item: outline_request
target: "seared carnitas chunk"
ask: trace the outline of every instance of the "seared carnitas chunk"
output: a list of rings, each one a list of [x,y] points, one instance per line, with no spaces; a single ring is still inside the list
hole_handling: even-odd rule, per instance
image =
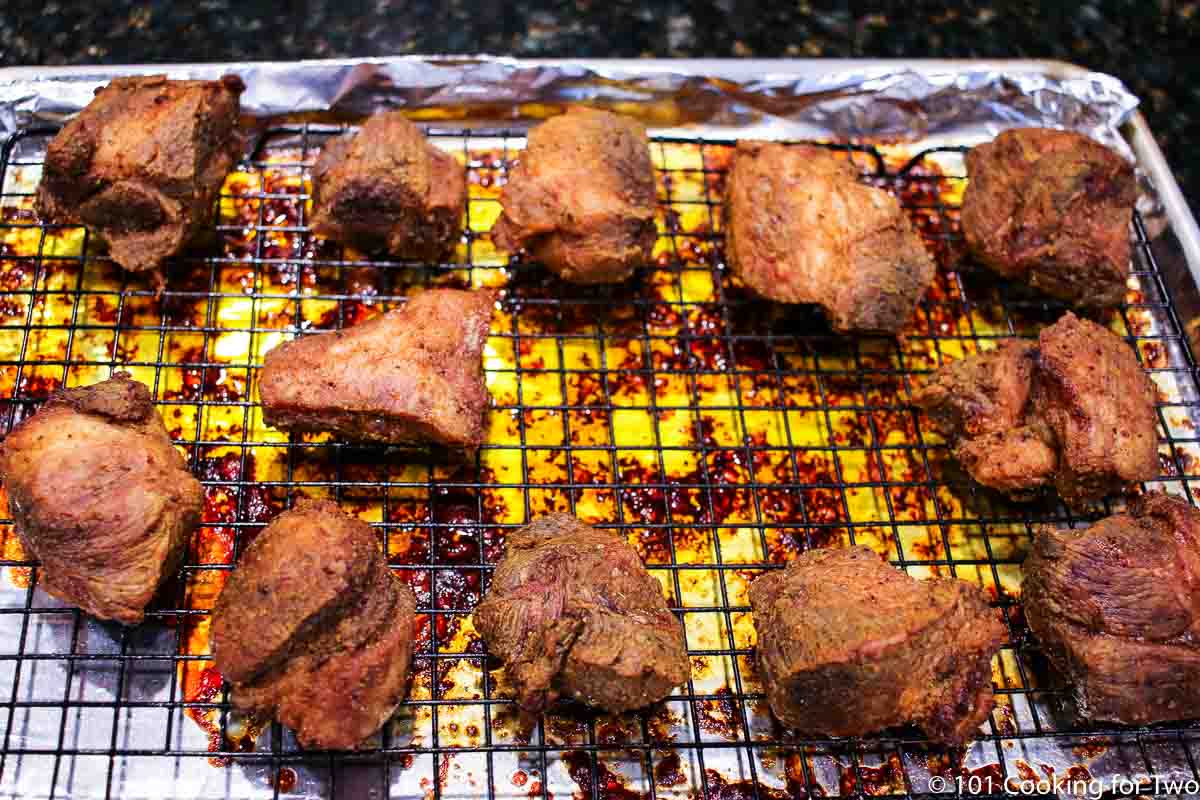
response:
[[[914,395],[914,403],[925,408],[942,433],[951,438],[954,455],[973,478],[986,486],[1020,497],[1030,496],[1037,488],[1052,483],[1059,455],[1052,434],[1042,418],[1030,408],[1034,373],[1038,366],[1038,348],[1035,343],[1019,340],[1001,342],[995,349],[946,364]]]
[[[503,212],[491,231],[496,246],[511,252],[524,247],[530,255],[566,280],[587,284],[619,282],[628,278],[636,267],[650,261],[656,237],[655,214],[655,182],[646,130],[638,121],[610,112],[572,107],[564,114],[550,119],[529,131],[528,142],[500,195]]]
[[[727,179],[725,201],[726,251],[733,270],[749,288],[764,297],[784,303],[820,304],[835,331],[896,332],[908,322],[934,278],[934,263],[898,202],[883,190],[860,183],[853,165],[824,148],[755,141],[739,141]]]
[[[1059,447],[1060,457],[1055,482],[1060,495],[1071,505],[1098,498],[1126,483],[1154,479],[1159,471],[1155,385],[1141,367],[1132,349],[1111,331],[1069,313],[1040,333],[1040,368],[1038,372],[1038,406]]]
[[[8,435],[0,455],[0,475],[7,490],[15,530],[27,554],[42,561],[37,582],[46,592],[97,617],[127,624],[138,624],[161,582],[176,570],[191,533],[200,520],[204,497],[200,484],[187,470],[185,461],[171,441],[146,386],[121,373],[99,384],[60,391]]]
[[[1037,530],[1032,549],[1024,564],[1023,604],[1025,618],[1053,665],[1067,678],[1079,715],[1085,719],[1136,725],[1200,717],[1200,514],[1184,500],[1154,493],[1133,500],[1129,512],[1113,515],[1081,531],[1042,526]]]
[[[169,80],[162,76],[118,78],[97,91],[95,98],[57,134],[48,146],[36,205],[43,220],[57,224],[83,224],[107,242],[113,260],[130,271],[159,270],[164,260],[181,252],[209,225],[219,188],[241,153],[242,141],[238,131],[239,97],[245,87],[236,75],[228,75],[216,81]]]
[[[982,264],[1004,276],[1081,307],[1108,307],[1122,302],[1130,272],[1130,226],[1137,193],[1133,166],[1117,153],[1087,137],[1075,132],[1035,128],[1007,130],[990,142],[976,146],[965,157],[969,182],[964,194],[961,216],[963,230],[969,249]]]
[[[313,202],[312,229],[318,234],[370,252],[383,251],[410,259],[438,259],[449,253],[460,233],[466,194],[464,168],[449,154],[435,147],[399,110],[370,117],[358,131],[331,140],[322,150],[312,170]]]
[[[390,571],[371,526],[346,514],[330,501],[306,500],[274,519],[248,546],[213,607],[211,627],[213,654],[218,670],[231,685],[234,705],[253,714],[271,716],[294,730],[300,743],[308,748],[349,749],[358,746],[389,719],[405,695],[414,634],[415,597],[408,585]]]
[[[265,423],[280,429],[300,431],[331,431],[353,440],[389,443],[437,443],[474,452],[483,441],[489,397],[484,378],[482,358],[496,293],[432,288],[408,300],[404,306],[346,330],[309,336],[283,343],[267,353],[259,384]]]
[[[972,738],[993,707],[990,661],[1005,640],[1005,630],[978,587],[955,579],[917,580],[887,564],[868,547],[808,550],[782,570],[767,573],[750,584],[750,597],[756,630],[758,667],[772,712],[784,725],[805,732],[834,736],[859,736],[902,724],[915,723],[931,740],[956,746]]]
[[[914,395],[914,402],[928,412],[966,471],[981,484],[1025,500],[1042,487],[1053,486],[1068,505],[1078,507],[1097,500],[1128,483],[1153,479],[1158,473],[1154,384],[1141,368],[1132,350],[1109,330],[1069,313],[1041,332],[1038,344],[1008,340],[993,350],[950,363],[937,371]]]
[[[497,566],[487,595],[474,612],[474,624],[490,650],[504,662],[506,676],[516,690],[518,703],[527,710],[539,712],[560,698],[573,699],[614,713],[639,708],[663,699],[688,679],[690,670],[682,625],[667,607],[659,584],[645,569],[635,549],[617,534],[592,528],[569,515],[558,513],[540,518],[507,538],[504,557]]]

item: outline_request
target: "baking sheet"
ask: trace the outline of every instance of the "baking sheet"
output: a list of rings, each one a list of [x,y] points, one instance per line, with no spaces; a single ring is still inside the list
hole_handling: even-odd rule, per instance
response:
[[[287,493],[333,494],[384,530],[393,561],[417,582],[445,571],[446,586],[487,570],[501,532],[542,511],[567,505],[583,518],[626,530],[684,614],[696,668],[686,694],[643,716],[550,715],[530,729],[505,706],[502,672],[485,672],[461,594],[446,608],[425,589],[427,623],[449,621],[417,668],[412,694],[376,750],[353,757],[303,754],[279,727],[258,730],[226,715],[208,669],[205,631],[163,618],[129,633],[79,615],[36,590],[7,530],[0,621],[0,699],[10,690],[0,788],[15,797],[459,797],[785,797],[819,789],[826,794],[927,792],[934,777],[984,779],[1085,768],[1089,777],[1193,777],[1191,728],[1103,732],[1075,726],[1021,661],[1023,642],[1012,642],[994,665],[1001,703],[986,735],[965,753],[932,752],[910,731],[857,742],[798,740],[776,730],[755,692],[744,584],[765,564],[784,558],[798,536],[823,543],[868,542],[920,575],[947,570],[992,589],[1006,614],[1015,612],[1019,559],[1033,519],[1064,520],[1062,508],[978,507],[973,493],[929,466],[925,432],[903,421],[908,378],[1010,331],[1030,334],[1048,313],[1025,300],[963,286],[951,248],[965,146],[1013,124],[1056,125],[1117,143],[1136,101],[1107,76],[1059,78],[1014,68],[915,70],[883,65],[846,65],[829,73],[777,68],[741,84],[670,65],[525,64],[507,59],[390,61],[184,67],[164,70],[175,77],[242,73],[258,136],[253,156],[228,178],[218,213],[216,254],[185,264],[163,299],[112,267],[74,228],[48,234],[18,215],[0,229],[8,255],[40,254],[42,272],[18,277],[5,298],[20,305],[0,340],[7,362],[4,395],[35,396],[60,374],[73,384],[98,380],[118,364],[155,386],[170,427],[206,481],[210,515],[178,611],[204,610],[218,588],[230,537],[263,521]],[[746,135],[859,141],[844,156],[902,197],[940,258],[939,290],[900,342],[864,339],[845,351],[802,319],[741,319],[751,307],[719,263],[719,181],[733,138]],[[465,477],[422,462],[349,450],[322,439],[295,441],[264,427],[252,403],[255,372],[265,350],[300,327],[337,327],[382,311],[421,286],[439,283],[504,286],[485,365],[496,410],[477,472]],[[658,260],[631,288],[593,290],[548,283],[489,246],[497,193],[529,122],[581,99],[637,113],[652,123],[662,209]],[[338,119],[395,104],[414,110],[471,176],[470,234],[449,264],[434,269],[377,262],[326,247],[304,230],[308,166]],[[1190,411],[1197,395],[1187,351],[1158,280],[1170,221],[1154,215],[1138,234],[1137,266],[1146,279],[1113,327],[1134,337],[1164,394],[1165,488],[1182,492],[1196,455]],[[0,83],[0,124],[21,132],[58,123],[112,75],[78,69]],[[6,153],[2,205],[25,208],[47,135],[23,134]],[[439,546],[473,542],[479,567],[440,561]],[[254,751],[210,764],[214,720],[221,752],[253,743]],[[766,347],[776,368],[744,370],[756,347]],[[724,482],[710,471],[713,458],[732,458]],[[1186,291],[1163,278],[1172,299]]]

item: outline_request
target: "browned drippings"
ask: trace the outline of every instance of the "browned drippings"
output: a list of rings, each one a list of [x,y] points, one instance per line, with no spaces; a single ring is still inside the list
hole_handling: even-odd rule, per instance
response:
[[[904,779],[905,773],[903,765],[898,755],[890,754],[885,762],[878,766],[843,767],[839,781],[839,788],[841,796],[849,796],[859,793],[870,796],[889,794],[903,794],[905,790]]]
[[[966,753],[963,748],[952,748],[927,756],[926,764],[931,776],[938,776],[948,779],[961,779],[972,782],[966,785],[981,787],[979,791],[994,794],[1004,792],[1007,786],[1002,765],[998,763],[993,763],[974,768],[965,767],[963,763]]]
[[[189,706],[185,713],[208,735],[208,748],[210,752],[252,752],[264,723],[252,720],[243,721],[238,734],[231,737],[221,729],[221,709]],[[223,686],[223,678],[214,666],[206,666],[190,673],[185,672],[183,684],[184,703],[212,703],[217,701],[221,694]],[[229,756],[214,756],[208,760],[214,766],[227,766],[230,762]]]
[[[281,794],[286,794],[291,792],[295,789],[297,782],[297,776],[295,771],[287,767],[281,767],[278,771],[274,783],[274,788]]]
[[[585,800],[589,798],[603,798],[603,800],[644,800],[650,795],[629,789],[625,779],[610,770],[602,759],[597,758],[594,763],[595,776],[593,781],[593,760],[585,751],[571,750],[562,754],[562,759],[566,766],[571,779],[580,789],[573,796]]]
[[[746,779],[733,781],[727,779],[714,769],[706,769],[705,774],[707,796],[712,800],[791,800],[806,796],[802,789],[789,782],[787,789],[783,790]]]
[[[197,671],[190,682],[185,674],[184,689],[184,697],[186,703],[212,703],[220,694],[223,687],[223,677],[214,667],[206,667]],[[210,753],[224,750],[220,728],[216,718],[218,714],[215,709],[193,708],[187,708],[187,715],[208,733]],[[222,759],[213,759],[214,764],[219,765],[225,763]]]
[[[701,729],[706,732],[730,740],[737,740],[741,738],[744,721],[740,698],[726,687],[721,687],[714,698],[694,701],[696,718]]]
[[[654,778],[656,785],[663,787],[677,786],[686,783],[687,779],[683,772],[679,754],[675,752],[668,752],[663,754],[654,768]]]

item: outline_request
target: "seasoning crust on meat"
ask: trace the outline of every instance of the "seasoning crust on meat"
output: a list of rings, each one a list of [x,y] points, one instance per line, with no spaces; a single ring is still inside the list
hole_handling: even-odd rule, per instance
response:
[[[42,561],[37,582],[46,592],[101,619],[137,624],[144,619],[144,610],[165,578],[175,572],[203,506],[203,491],[171,441],[146,386],[121,373],[99,384],[60,391],[7,436],[0,459],[0,475],[7,489],[15,530],[27,554]]]
[[[267,354],[259,383],[265,423],[276,428],[299,431],[332,431],[353,440],[389,443],[436,443],[473,451],[484,441],[489,395],[485,384],[482,358],[496,292],[431,289],[409,299],[404,306],[346,330],[302,337],[279,345]]]
[[[656,195],[654,174],[645,127],[635,120],[609,112],[571,106],[566,113],[543,122],[530,131],[527,144],[500,195],[503,212],[490,232],[497,247],[512,252],[524,247],[532,257],[566,280],[586,284],[620,282],[629,277],[637,266],[650,262],[656,238],[655,213]]]
[[[1200,717],[1200,512],[1183,500],[1158,493],[1135,499],[1127,513],[1110,516],[1084,530],[1061,530],[1048,525],[1039,527],[1024,566],[1023,601],[1024,615],[1048,657],[1067,680],[1081,718],[1137,725]]]
[[[1058,452],[1050,429],[1030,408],[1034,374],[1039,365],[1037,344],[1020,340],[1001,342],[995,349],[946,364],[914,395],[914,402],[927,410],[938,429],[952,440],[952,451],[967,473],[984,485],[1020,498],[1029,497],[1037,490],[1052,483],[1058,462]]]
[[[1125,297],[1131,254],[1129,230],[1137,194],[1133,165],[1110,149],[1076,132],[1026,127],[1003,132],[992,141],[976,146],[965,156],[969,182],[964,194],[961,216],[966,245],[980,262],[1004,277],[1027,284],[1047,294],[1084,308],[1117,306]]]
[[[278,516],[248,546],[220,594],[212,612],[212,643],[217,668],[232,686],[233,705],[252,713],[272,716],[294,730],[303,746],[345,750],[358,746],[390,718],[406,693],[415,619],[415,597],[408,585],[390,571],[371,526],[344,513],[330,501],[302,500],[293,509]]]
[[[617,534],[593,528],[566,514],[557,513],[543,517],[507,537],[503,559],[496,569],[486,596],[474,612],[474,624],[490,651],[504,661],[506,678],[516,689],[518,703],[528,711],[539,712],[563,696],[615,713],[642,707],[662,699],[687,680],[690,670],[682,626],[668,608],[658,582],[645,569],[636,550]]]
[[[726,250],[733,270],[752,291],[778,302],[820,304],[835,330],[897,332],[910,320],[919,302],[933,281],[935,265],[897,200],[884,191],[861,183],[853,166],[824,148],[744,140],[738,144],[725,188]]]
[[[322,150],[313,168],[313,205],[312,228],[317,234],[369,251],[383,250],[410,259],[440,259],[452,249],[461,231],[461,221],[466,199],[466,182],[463,168],[453,157],[434,146],[399,110],[369,117],[358,132],[332,139]]]
[[[1069,506],[1080,507],[1132,482],[1149,480],[1159,475],[1154,384],[1141,368],[1132,350],[1117,336],[1101,326],[1069,313],[1041,332],[1038,344],[1013,340],[1000,344],[996,349],[944,365],[913,396],[914,404],[924,409],[950,444],[953,453],[967,472],[981,484],[1023,500],[1044,487],[1052,486]]]
[[[1126,343],[1104,327],[1069,313],[1040,333],[1040,384],[1042,414],[1058,440],[1061,455],[1055,487],[1068,504],[1080,504],[1130,482],[1154,479],[1158,474],[1156,388]]]
[[[41,219],[54,224],[84,224],[108,243],[112,259],[129,271],[159,270],[164,260],[179,253],[208,228],[219,188],[241,154],[242,141],[237,127],[243,83],[235,74],[214,81],[178,81],[159,76],[117,78],[97,92],[95,98],[57,134],[48,146],[36,201]]]
[[[858,736],[913,722],[933,741],[959,746],[972,738],[993,707],[990,661],[1005,640],[1005,630],[978,587],[954,579],[917,580],[890,566],[867,547],[813,550],[802,554],[783,570],[769,572],[751,583],[750,596],[757,636],[757,662],[772,712],[788,728],[833,736]]]

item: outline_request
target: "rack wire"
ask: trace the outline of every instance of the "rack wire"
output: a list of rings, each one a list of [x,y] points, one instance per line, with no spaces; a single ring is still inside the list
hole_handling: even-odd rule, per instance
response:
[[[1138,729],[1081,726],[1023,623],[1019,602],[1020,564],[1035,524],[1073,525],[1114,510],[1107,502],[1078,517],[1052,501],[1012,504],[971,484],[909,402],[914,383],[941,363],[1054,321],[1063,307],[988,278],[964,260],[958,222],[962,148],[906,153],[879,145],[828,145],[901,200],[940,262],[936,285],[900,338],[833,336],[813,310],[774,307],[750,296],[723,264],[721,194],[731,141],[659,138],[652,143],[660,200],[657,258],[623,286],[575,287],[494,249],[487,232],[499,211],[497,193],[524,141],[521,132],[431,129],[435,143],[460,157],[469,176],[468,229],[452,259],[443,265],[381,261],[311,237],[306,225],[309,169],[321,144],[342,128],[304,124],[267,130],[224,187],[209,244],[175,260],[160,296],[146,278],[122,272],[77,228],[43,225],[29,209],[50,130],[26,130],[4,143],[0,156],[0,423],[8,432],[57,386],[89,383],[122,369],[151,386],[169,430],[206,488],[205,518],[183,565],[137,629],[99,623],[38,590],[38,566],[22,553],[7,519],[0,522],[0,794],[57,797],[455,797],[773,800],[793,797],[939,794],[938,778],[949,792],[1005,797],[1005,782],[1041,778],[1198,779],[1195,729],[1185,725]],[[954,753],[931,747],[912,729],[898,729],[861,740],[810,738],[779,729],[769,716],[752,662],[753,633],[745,591],[750,580],[808,547],[868,544],[913,575],[949,574],[989,590],[1010,634],[993,667],[998,707],[972,747]],[[237,716],[208,658],[207,611],[245,541],[298,496],[329,496],[376,526],[391,563],[417,591],[420,624],[409,699],[382,733],[353,754],[302,751],[286,729]],[[553,508],[623,533],[639,550],[685,624],[694,672],[686,687],[653,709],[614,717],[566,707],[532,720],[515,712],[498,665],[474,634],[468,618],[501,551],[504,533]],[[484,358],[493,407],[488,441],[473,464],[450,466],[426,451],[352,446],[322,435],[288,435],[262,425],[255,385],[264,352],[292,333],[348,327],[434,285],[504,287]],[[1140,218],[1135,219],[1136,293],[1107,323],[1128,338],[1159,387],[1161,478],[1152,487],[1188,494],[1197,470],[1195,362]]]

